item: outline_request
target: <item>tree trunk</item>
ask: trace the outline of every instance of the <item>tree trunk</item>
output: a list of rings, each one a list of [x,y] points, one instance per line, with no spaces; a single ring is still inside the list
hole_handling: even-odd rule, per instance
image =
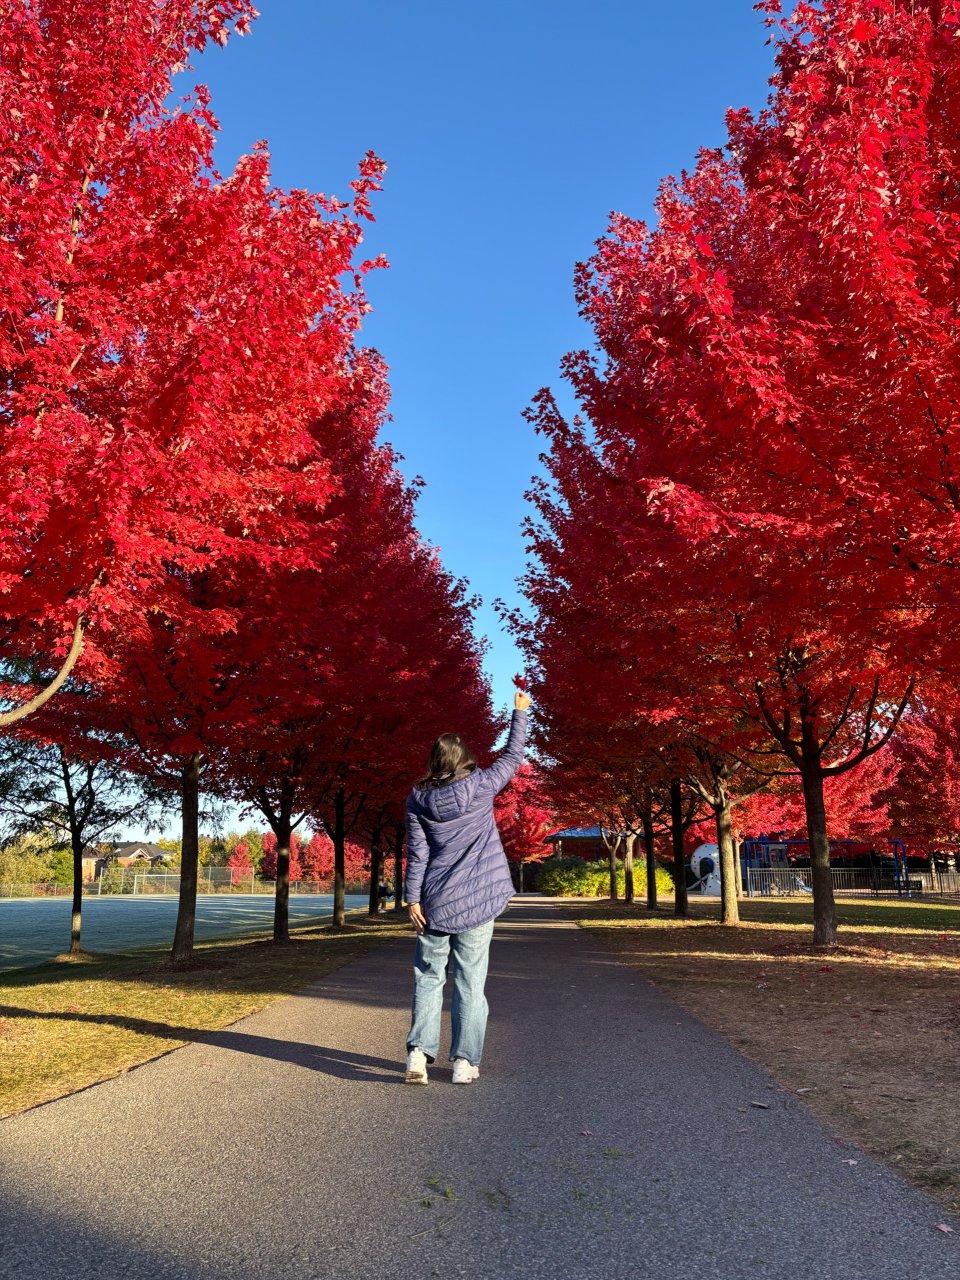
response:
[[[196,751],[184,763],[181,776],[181,799],[182,833],[179,904],[171,959],[176,965],[192,959],[198,878],[199,852],[199,784],[201,769],[201,756]]]
[[[741,856],[741,840],[734,840],[736,893],[738,900],[742,900],[744,896],[742,867]]]
[[[818,757],[804,762],[801,773],[811,860],[814,926],[814,944],[829,945],[835,943],[837,938],[837,915],[830,864],[830,857],[825,810],[822,767]]]
[[[79,833],[72,833],[71,840],[73,859],[73,879],[71,925],[71,936],[70,955],[78,955],[82,953],[81,938],[81,925],[83,882],[83,843]]]
[[[398,912],[403,911],[403,849],[405,834],[403,826],[397,826],[394,844],[394,910]]]
[[[273,940],[276,945],[290,943],[289,921],[290,869],[292,834],[292,822],[297,783],[290,775],[282,777],[279,793],[279,804],[275,807],[266,805],[265,812],[277,842],[277,861]]]
[[[644,846],[647,884],[647,909],[656,910],[658,906],[658,895],[656,877],[656,866],[654,842],[654,830],[651,812],[647,810],[641,816]]]
[[[625,902],[628,906],[633,904],[635,895],[634,890],[634,852],[636,841],[636,835],[632,832],[627,832],[624,838],[624,858],[623,856],[625,879]]]
[[[82,954],[81,939],[82,892],[83,826],[77,811],[77,798],[71,777],[68,758],[65,750],[62,745],[59,749],[60,762],[70,830],[73,870],[70,955]]]
[[[611,902],[618,902],[617,873],[616,861],[620,840],[618,836],[611,842],[607,843],[609,873],[609,898]]]
[[[346,797],[342,787],[337,790],[335,801],[335,819],[332,837],[334,848],[334,886],[333,923],[335,927],[343,927],[345,923],[345,819]]]
[[[274,830],[277,842],[277,870],[273,938],[274,944],[290,943],[289,922],[290,870],[291,842],[291,816],[281,808]]]
[[[379,916],[379,884],[381,876],[382,858],[382,847],[381,834],[379,828],[375,828],[371,835],[371,876],[368,903],[368,914],[372,916]]]
[[[688,902],[684,848],[683,805],[681,784],[679,780],[673,780],[670,787],[671,815],[671,831],[673,855],[673,873],[675,885],[675,915],[686,917],[688,913]]]
[[[720,793],[722,804],[715,808],[715,814],[721,878],[721,897],[722,901],[721,922],[727,925],[739,924],[739,913],[736,886],[735,852],[732,832],[730,798],[724,789]]]

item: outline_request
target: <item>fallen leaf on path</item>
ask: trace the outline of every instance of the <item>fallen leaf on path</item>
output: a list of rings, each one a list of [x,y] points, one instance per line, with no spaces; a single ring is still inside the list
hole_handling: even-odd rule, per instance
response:
[[[585,1128],[580,1131],[583,1136],[593,1136],[593,1131]]]
[[[953,1233],[955,1229],[947,1224],[941,1223],[936,1225],[936,1229],[944,1233]]]
[[[751,1106],[755,1108],[764,1109],[770,1109],[769,1104],[763,1102],[755,1101],[751,1101]]]
[[[858,1163],[858,1161],[854,1159],[847,1159],[841,1162],[850,1166],[856,1166]]]

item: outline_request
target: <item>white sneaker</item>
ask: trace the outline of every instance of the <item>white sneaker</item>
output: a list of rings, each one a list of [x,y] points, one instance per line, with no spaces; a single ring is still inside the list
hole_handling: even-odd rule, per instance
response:
[[[470,1084],[479,1078],[479,1067],[473,1065],[464,1059],[459,1058],[454,1061],[453,1068],[452,1082],[455,1084]]]
[[[406,1067],[405,1084],[424,1085],[428,1083],[426,1054],[420,1049],[415,1047],[408,1052]]]

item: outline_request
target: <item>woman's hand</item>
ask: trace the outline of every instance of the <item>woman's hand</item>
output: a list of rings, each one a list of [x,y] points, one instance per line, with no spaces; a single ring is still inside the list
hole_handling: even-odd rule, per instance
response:
[[[515,709],[524,711],[529,708],[531,700],[529,696],[524,692],[518,690],[515,694]]]
[[[408,904],[409,917],[418,935],[422,934],[427,926],[427,922],[419,903]]]

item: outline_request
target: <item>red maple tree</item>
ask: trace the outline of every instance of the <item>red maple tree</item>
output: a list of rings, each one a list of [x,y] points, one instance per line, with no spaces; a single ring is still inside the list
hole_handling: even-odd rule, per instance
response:
[[[281,614],[270,633],[269,680],[260,684],[262,698],[246,734],[234,736],[221,768],[225,786],[242,802],[258,807],[280,841],[274,937],[281,942],[287,935],[283,851],[293,829],[308,819],[321,824],[334,844],[334,922],[344,924],[348,839],[365,835],[379,863],[384,834],[399,829],[398,804],[422,769],[421,759],[443,727],[442,715],[454,717],[464,734],[485,750],[493,737],[488,688],[480,666],[481,648],[472,634],[472,603],[463,586],[442,569],[436,551],[422,542],[413,524],[415,491],[403,481],[391,450],[376,439],[387,410],[386,372],[370,352],[357,355],[352,391],[316,425],[329,447],[334,492],[325,510],[321,535],[335,538],[336,554],[293,576],[280,589],[281,597],[296,598],[298,609]]]
[[[262,840],[263,855],[260,866],[260,873],[265,879],[276,880],[278,872],[278,844],[277,837],[272,831],[264,834]],[[297,882],[304,876],[304,869],[301,859],[301,843],[297,834],[293,833],[290,838],[287,875],[291,884]]]
[[[550,854],[550,846],[543,840],[555,824],[555,816],[546,795],[544,780],[535,765],[525,761],[517,771],[508,787],[497,795],[494,808],[497,825],[508,860],[518,866],[519,888],[523,892],[523,869],[526,864],[539,862]]]
[[[316,465],[307,424],[329,404],[327,370],[348,344],[366,304],[343,287],[382,166],[368,157],[356,183],[352,219],[339,201],[271,188],[267,152],[260,146],[225,180],[211,167],[215,123],[205,89],[170,107],[171,77],[212,38],[224,44],[229,27],[244,32],[255,12],[248,0],[172,0],[146,9],[122,0],[44,0],[28,6],[5,4],[0,28],[0,215],[7,230],[0,247],[0,353],[6,372],[0,421],[0,501],[18,516],[1,522],[0,576],[3,592],[2,638],[8,656],[29,656],[40,678],[70,650],[59,676],[33,698],[38,679],[5,690],[17,703],[2,719],[23,717],[60,687],[88,636],[107,648],[115,631],[127,637],[175,596],[179,579],[231,558],[242,563],[254,543],[287,543],[292,474],[282,481],[274,460],[297,465],[299,485],[323,493],[323,467]]]
[[[960,724],[951,706],[950,712],[928,707],[906,717],[893,746],[897,769],[881,795],[889,809],[890,833],[909,844],[918,842],[927,847],[960,846]]]
[[[260,145],[225,179],[211,167],[215,123],[205,90],[170,108],[171,76],[212,37],[223,43],[229,22],[242,32],[255,11],[245,0],[174,0],[146,10],[119,0],[43,1],[22,10],[10,5],[0,28],[0,90],[5,148],[0,188],[5,224],[15,230],[0,249],[0,286],[6,301],[0,336],[12,373],[5,385],[0,496],[20,505],[29,494],[24,520],[10,522],[0,540],[6,628],[13,654],[37,654],[64,618],[74,633],[73,662],[86,635],[82,669],[130,743],[131,763],[182,787],[185,826],[175,958],[190,956],[196,879],[198,794],[202,772],[261,705],[270,635],[264,619],[281,615],[287,602],[278,591],[332,553],[333,537],[324,513],[335,487],[330,441],[321,430],[343,397],[356,397],[362,366],[352,342],[366,308],[355,250],[384,166],[371,155],[363,159],[350,203],[271,185],[267,150]],[[20,717],[52,694],[53,684],[9,713]]]
[[[326,880],[332,873],[334,868],[334,849],[332,841],[326,833],[314,833],[303,846],[300,853],[300,860],[305,879],[316,881]]]
[[[956,672],[956,655],[946,641],[957,629],[957,491],[951,419],[955,388],[958,151],[957,4],[825,0],[784,18],[775,4],[764,5],[777,24],[778,59],[769,109],[730,114],[728,148],[702,153],[695,171],[663,186],[655,229],[620,216],[578,277],[578,299],[597,336],[604,362],[576,352],[565,366],[595,432],[596,446],[565,470],[566,520],[592,525],[617,561],[619,580],[583,607],[626,668],[662,669],[665,713],[692,724],[714,745],[796,774],[802,785],[813,866],[815,940],[829,944],[837,933],[829,860],[826,788],[881,750],[930,671]],[[540,424],[560,439],[556,408],[545,395],[538,408]]]
[[[254,870],[250,854],[249,844],[239,839],[228,857],[226,865],[231,870],[231,884],[235,886],[242,884],[244,880],[253,876]]]

